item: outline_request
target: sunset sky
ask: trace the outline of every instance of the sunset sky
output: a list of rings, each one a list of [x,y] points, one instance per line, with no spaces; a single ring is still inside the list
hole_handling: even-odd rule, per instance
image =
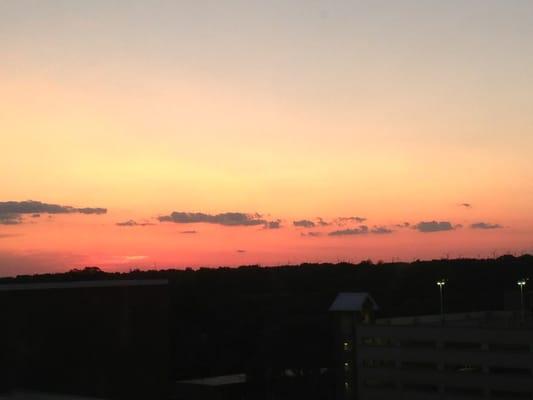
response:
[[[0,4],[0,276],[64,270],[93,264],[109,270],[254,264],[271,265],[301,262],[403,260],[466,256],[479,257],[533,251],[533,2],[528,0],[393,0],[147,1],[125,0],[6,0]]]

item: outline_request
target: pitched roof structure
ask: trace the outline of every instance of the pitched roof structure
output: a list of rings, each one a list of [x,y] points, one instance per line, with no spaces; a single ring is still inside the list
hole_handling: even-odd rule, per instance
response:
[[[378,309],[379,308],[377,304],[368,292],[340,292],[337,296],[332,304],[329,309],[329,311],[361,311],[365,303],[369,301],[374,309]]]

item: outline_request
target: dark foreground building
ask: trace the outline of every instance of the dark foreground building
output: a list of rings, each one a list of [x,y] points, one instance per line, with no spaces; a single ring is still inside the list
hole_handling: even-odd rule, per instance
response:
[[[380,319],[374,317],[379,306],[368,293],[340,293],[330,308],[333,325],[328,324],[327,306],[332,296],[318,301],[313,314],[324,309],[325,319],[314,319],[306,327],[313,329],[328,327],[326,333],[336,332],[337,340],[335,350],[328,348],[328,354],[336,354],[336,363],[329,361],[317,368],[311,362],[317,357],[299,353],[288,361],[269,357],[273,351],[290,351],[297,342],[271,340],[267,351],[259,354],[251,368],[217,374],[217,368],[205,374],[189,371],[190,357],[178,363],[188,345],[192,354],[206,354],[201,363],[214,362],[228,354],[216,352],[210,347],[190,341],[196,337],[182,333],[196,326],[183,316],[192,299],[184,294],[178,306],[170,300],[169,285],[166,280],[94,280],[84,281],[0,285],[0,400],[133,399],[167,400],[218,399],[284,399],[302,398],[329,399],[333,389],[333,377],[337,375],[336,398],[344,400],[417,399],[533,399],[533,323],[529,312],[509,311],[479,312]],[[227,321],[216,319],[217,308],[211,317],[215,323],[211,333],[214,338]],[[194,311],[198,324],[204,317],[205,310]],[[284,338],[290,333],[285,326],[275,338]],[[268,343],[265,335],[255,339],[260,346]],[[303,340],[308,331],[301,329],[299,337]],[[270,297],[264,307],[273,307]],[[239,358],[249,362],[251,358],[245,355]],[[326,343],[334,343],[328,333]],[[316,344],[315,338],[304,346]]]
[[[383,319],[373,319],[373,313],[377,305],[367,293],[341,293],[329,310],[335,312],[338,325],[337,399],[378,400],[403,399],[416,400],[447,399],[451,400],[482,399],[533,399],[533,322],[529,314],[513,311],[480,312]]]
[[[82,395],[108,399],[158,399],[167,398],[169,387],[169,307],[168,284],[167,280],[109,280],[105,281],[89,281],[0,285],[0,301],[1,319],[0,340],[2,344],[0,355],[0,394],[21,390]]]

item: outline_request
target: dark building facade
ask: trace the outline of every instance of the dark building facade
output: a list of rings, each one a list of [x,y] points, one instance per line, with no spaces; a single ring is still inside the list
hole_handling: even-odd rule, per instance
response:
[[[166,398],[169,387],[169,307],[168,284],[166,280],[111,280],[99,281],[17,284],[0,285],[0,307],[2,314],[0,369],[1,388],[6,392],[12,390],[31,390],[92,396],[109,399]]]
[[[353,301],[358,297],[352,297],[351,305],[341,310],[333,305],[331,311],[336,311],[338,321],[353,321],[350,327],[344,329],[341,323],[339,330],[337,399],[377,400],[394,399],[457,399],[533,399],[533,322],[528,314],[523,314],[519,311],[501,311],[464,313],[381,319],[364,318],[365,308],[360,301]],[[349,299],[348,294],[340,294],[336,301]],[[358,294],[360,300],[368,294]]]

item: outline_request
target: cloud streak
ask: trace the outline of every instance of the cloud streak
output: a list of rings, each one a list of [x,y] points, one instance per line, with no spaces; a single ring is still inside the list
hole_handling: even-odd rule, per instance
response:
[[[424,221],[420,222],[413,227],[420,232],[424,233],[428,233],[444,231],[449,231],[454,229],[453,225],[448,221],[438,221],[432,220],[434,221]]]
[[[267,221],[264,226],[266,230],[267,229],[280,229],[281,227],[281,220],[277,219],[279,220],[269,221]]]
[[[345,223],[353,222],[358,223],[362,223],[368,220],[366,219],[368,218],[357,216],[353,216],[349,217],[339,217],[335,219],[335,223],[338,225],[342,225]]]
[[[367,225],[362,225],[355,228],[351,228],[333,231],[328,233],[329,236],[343,236],[362,235],[373,234],[380,235],[384,235],[391,234],[395,231],[385,226],[375,226],[370,229]]]
[[[328,233],[329,236],[341,236],[360,235],[364,235],[369,233],[369,229],[367,226],[363,225],[357,228],[346,229],[333,231]]]
[[[470,228],[473,229],[488,230],[495,229],[499,229],[503,228],[503,226],[499,224],[496,224],[484,222],[478,222],[470,225]]]
[[[38,201],[29,200],[27,201],[12,201],[0,202],[0,224],[7,225],[22,224],[22,215],[30,215],[35,218],[41,214],[68,214],[72,213],[89,214],[93,214],[98,215],[107,213],[107,208],[95,208],[89,207],[79,208],[55,204],[45,203]]]
[[[203,223],[216,224],[226,226],[251,226],[264,225],[268,223],[260,214],[249,214],[238,212],[231,212],[216,214],[209,214],[197,212],[189,213],[191,212],[173,212],[169,215],[157,217],[160,222],[170,222],[182,224]]]
[[[376,234],[384,235],[385,234],[390,234],[394,232],[394,231],[384,226],[377,226],[372,228],[371,233]]]
[[[323,236],[323,232],[311,231],[309,232],[303,232],[302,231],[301,236],[306,237],[304,236],[313,237],[318,237]]]
[[[311,228],[315,227],[316,225],[313,221],[304,219],[303,220],[299,220],[293,221],[293,225],[296,227]]]
[[[107,209],[103,208],[76,208],[78,209],[71,209],[75,211],[71,211],[83,214],[94,214],[98,215],[105,214],[107,213]]]
[[[117,222],[116,224],[117,226],[126,227],[145,226],[154,225],[154,224],[146,222],[137,222],[134,220],[130,220],[122,222]]]
[[[410,223],[408,222],[404,222],[402,223],[394,225],[399,228],[406,228],[410,227]]]
[[[0,224],[3,225],[16,225],[22,223],[22,219],[20,215],[16,214],[1,214],[0,212]]]
[[[329,222],[320,217],[313,219],[309,219],[293,220],[293,226],[301,228],[307,228],[324,227],[334,225],[341,227],[351,224],[360,224],[368,220],[367,218],[356,216],[352,216],[348,217],[338,217]]]

